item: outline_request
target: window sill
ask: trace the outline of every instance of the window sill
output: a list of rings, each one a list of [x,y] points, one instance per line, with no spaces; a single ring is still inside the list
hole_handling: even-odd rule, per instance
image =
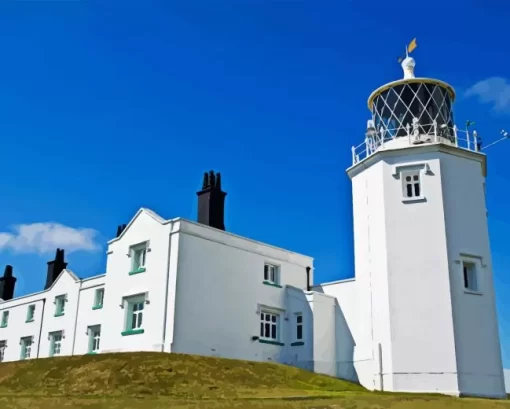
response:
[[[144,329],[138,329],[134,330],[128,330],[121,333],[122,336],[126,336],[142,334],[144,333]]]
[[[282,288],[282,286],[278,284],[272,283],[267,281],[263,281],[263,284],[266,285],[276,287],[278,288]]]
[[[285,344],[283,343],[271,340],[261,339],[259,339],[259,343],[275,345],[282,346]]]
[[[291,346],[303,346],[304,344],[304,342],[300,341],[296,342],[291,343]]]
[[[34,319],[28,319],[24,322],[29,323],[34,322]]]
[[[54,317],[60,317],[65,315],[65,313],[56,313],[55,312]]]
[[[477,295],[482,296],[483,294],[483,293],[479,291],[475,291],[466,289],[464,291],[465,294]]]
[[[103,307],[103,305],[96,305],[98,306],[93,306],[92,309],[95,310],[102,309]]]
[[[144,268],[139,268],[139,269],[129,272],[129,275],[134,275],[145,272],[147,270]]]
[[[420,197],[404,198],[403,197],[402,202],[405,203],[409,203],[422,202],[426,201],[426,198],[423,196],[418,196]]]

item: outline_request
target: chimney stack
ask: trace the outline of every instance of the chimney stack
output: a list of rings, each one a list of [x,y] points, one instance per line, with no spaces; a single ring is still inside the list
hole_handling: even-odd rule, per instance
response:
[[[204,173],[203,182],[201,191],[197,192],[198,200],[198,223],[210,226],[221,230],[225,230],[224,219],[224,206],[226,193],[221,190],[221,174],[211,170],[209,173]]]
[[[46,284],[44,290],[48,289],[54,282],[63,270],[67,267],[68,262],[67,264],[64,260],[64,249],[56,249],[56,255],[54,260],[48,262],[47,277]]]
[[[122,224],[117,227],[117,232],[116,237],[119,237],[125,229],[127,225],[128,224]]]
[[[6,301],[12,299],[14,295],[15,284],[17,279],[13,275],[13,268],[10,264],[5,267],[5,271],[3,277],[0,277],[0,299]]]

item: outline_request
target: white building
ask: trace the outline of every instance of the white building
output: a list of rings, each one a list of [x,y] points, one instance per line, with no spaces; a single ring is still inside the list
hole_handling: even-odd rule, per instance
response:
[[[13,298],[15,280],[9,265],[0,285],[0,356],[0,360],[9,361],[49,356],[128,351],[175,352],[284,363],[356,381],[373,390],[423,392],[494,397],[505,397],[505,393],[495,304],[485,202],[486,156],[479,151],[476,134],[460,133],[453,124],[451,108],[455,95],[452,87],[441,81],[414,77],[414,59],[404,59],[405,78],[379,88],[368,98],[372,116],[363,145],[353,149],[353,164],[347,171],[353,183],[355,278],[311,287],[314,259],[226,232],[223,221],[225,195],[219,174],[206,174],[199,196],[198,223],[178,218],[166,220],[147,209],[140,209],[128,225],[119,226],[117,237],[108,243],[106,274],[82,280],[67,269],[63,250],[58,250],[55,260],[48,263],[48,278],[44,292]]]

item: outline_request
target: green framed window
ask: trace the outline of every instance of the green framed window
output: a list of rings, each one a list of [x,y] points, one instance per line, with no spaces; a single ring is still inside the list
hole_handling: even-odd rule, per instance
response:
[[[267,310],[261,310],[260,315],[260,333],[259,342],[264,343],[278,345],[284,345],[280,340],[280,332],[281,318],[279,313],[275,311]]]
[[[104,288],[99,288],[101,289],[96,289],[94,298],[94,302],[93,309],[100,309],[103,307],[104,295]]]
[[[97,326],[93,326],[89,327],[88,335],[89,339],[88,346],[88,353],[91,354],[95,354],[99,352],[100,348],[101,326],[99,325],[95,325]]]
[[[36,306],[35,304],[31,304],[33,305],[29,305],[27,309],[27,314],[26,321],[27,323],[30,322],[34,321]]]
[[[20,359],[22,360],[29,359],[31,356],[31,350],[33,342],[33,341],[32,337],[24,337],[20,339],[21,350]]]
[[[147,247],[147,243],[142,243],[132,247],[130,252],[131,260],[131,268],[130,275],[141,273],[146,271],[146,265]]]
[[[66,296],[64,295],[60,295],[55,298],[55,307],[56,305],[55,312],[55,317],[61,316],[65,314],[66,298]]]
[[[300,311],[294,315],[295,325],[294,339],[295,341],[291,343],[291,346],[299,346],[304,345],[303,338],[303,315]]]
[[[263,282],[264,284],[272,286],[281,288],[282,287],[280,283],[280,270],[279,266],[273,264],[265,263],[264,265],[264,269]]]
[[[143,327],[146,298],[145,295],[138,295],[140,296],[128,297],[124,299],[124,304],[126,312],[125,319],[125,329],[122,333],[123,336],[130,335],[134,335],[144,333],[144,329]]]
[[[3,311],[2,316],[2,318],[0,324],[0,328],[5,328],[8,326],[9,316],[9,311]]]
[[[54,332],[50,333],[50,354],[49,352],[50,357],[52,357],[57,356],[61,354],[61,349],[62,345],[63,335],[62,331],[56,331],[58,332]]]
[[[0,341],[0,362],[3,362],[5,358],[5,352],[7,345],[7,341],[3,340],[4,341]]]

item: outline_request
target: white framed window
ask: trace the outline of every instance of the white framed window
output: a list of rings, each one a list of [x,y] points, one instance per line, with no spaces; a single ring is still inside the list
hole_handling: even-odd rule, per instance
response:
[[[267,263],[264,266],[264,281],[265,283],[274,284],[278,285],[280,281],[279,276],[279,267],[275,265]]]
[[[280,316],[277,312],[261,310],[260,315],[261,322],[260,323],[260,339],[262,340],[279,341],[279,334]]]
[[[464,289],[469,291],[478,292],[479,290],[477,267],[476,263],[474,262],[463,261],[462,264],[463,281]]]
[[[132,261],[131,272],[144,272],[145,270],[147,250],[147,243],[142,243],[131,248],[131,257]]]
[[[7,342],[4,340],[2,341],[0,341],[0,362],[3,362],[5,358],[5,351],[7,346]]]
[[[405,199],[421,198],[422,196],[420,170],[410,170],[408,171],[403,171],[401,176],[402,180],[403,195]]]
[[[296,335],[296,339],[297,341],[301,341],[303,338],[303,317],[302,313],[296,313],[295,315]]]
[[[58,332],[54,332],[50,333],[50,357],[57,356],[61,354],[61,350],[63,337],[62,331],[56,331]]]
[[[143,326],[144,320],[144,314],[145,306],[146,302],[145,295],[137,295],[139,296],[128,297],[124,299],[126,309],[125,324],[125,329],[122,335],[130,335],[139,334],[144,332]]]
[[[93,326],[89,327],[89,348],[88,352],[91,353],[95,353],[99,352],[100,346],[101,331],[101,327],[102,326],[98,325],[97,326]]]
[[[31,322],[34,320],[35,312],[36,307],[35,304],[31,304],[33,305],[29,305],[27,309],[27,313],[26,322]]]
[[[55,298],[55,316],[61,316],[65,314],[66,299],[66,295],[61,295],[56,297]]]
[[[8,326],[9,316],[9,311],[3,311],[2,316],[1,322],[0,323],[0,327],[3,328],[7,327]]]
[[[94,303],[93,308],[97,309],[102,308],[104,299],[104,288],[100,288],[95,290]]]
[[[20,342],[21,348],[21,354],[20,359],[22,360],[29,359],[31,356],[31,350],[33,341],[32,337],[23,337]]]

